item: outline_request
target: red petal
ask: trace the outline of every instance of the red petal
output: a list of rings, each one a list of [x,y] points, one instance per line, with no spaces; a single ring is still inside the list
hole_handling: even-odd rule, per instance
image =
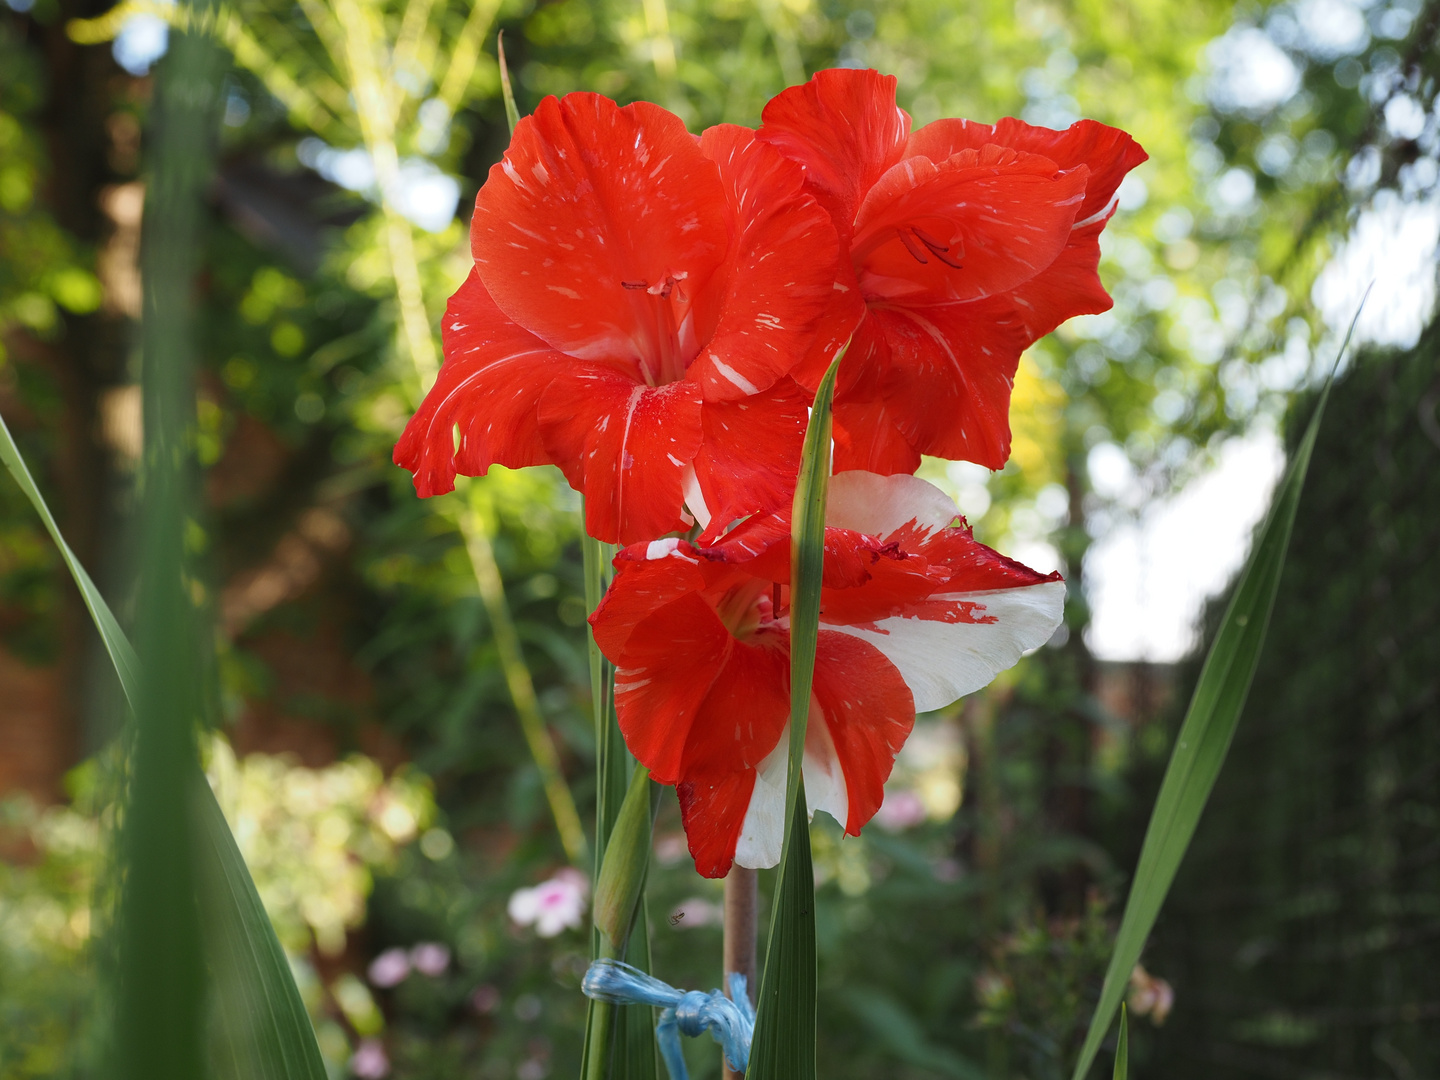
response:
[[[701,404],[699,387],[684,380],[658,387],[645,386],[606,366],[575,364],[573,372],[549,385],[540,402],[539,418],[547,447],[574,487],[586,496],[586,527],[590,535],[607,542],[631,543],[688,527],[681,517],[683,476],[701,444]]]
[[[1031,340],[1011,305],[1001,298],[970,304],[953,304],[916,309],[896,307],[873,308],[870,317],[887,340],[889,364],[880,379],[879,399],[909,443],[918,453],[976,462],[992,469],[1002,468],[1010,453],[1008,406],[1020,355]]]
[[[616,584],[608,589],[590,620],[597,646],[613,662],[620,664],[627,643],[636,626],[658,610],[690,593],[701,591],[706,583],[695,549],[684,540],[671,539],[635,544],[625,548],[615,558]]]
[[[706,402],[702,409],[703,441],[695,460],[696,475],[711,516],[703,539],[709,540],[739,518],[789,505],[793,497],[808,411],[807,397],[788,377],[764,392],[735,402]]]
[[[751,130],[729,124],[708,129],[701,138],[701,150],[717,164],[734,209],[739,238],[734,262],[727,265],[726,287],[714,334],[690,366],[686,376],[701,383],[707,401],[732,400],[763,391],[792,368],[810,346],[817,327],[832,302],[839,242],[826,211],[804,191],[804,169],[754,137]]]
[[[759,138],[806,167],[808,187],[832,215],[843,240],[849,239],[856,212],[870,187],[900,159],[910,130],[910,117],[895,103],[896,78],[868,70],[832,69],[818,72],[808,83],[785,90],[765,105]]]
[[[623,108],[596,94],[571,94],[560,100],[545,98],[532,116],[521,121],[503,160],[492,169],[478,196],[472,224],[472,248],[480,273],[498,304],[510,316],[559,349],[583,358],[634,361],[677,378],[698,344],[686,323],[693,302],[705,289],[727,254],[731,239],[725,195],[715,164],[707,160],[678,117],[643,101]]]
[[[676,789],[689,848],[698,874],[708,878],[724,878],[733,864],[739,836],[756,782],[756,770],[751,768],[735,772],[701,776],[677,784]]]
[[[866,311],[864,298],[853,268],[846,257],[837,261],[830,303],[817,328],[808,352],[789,374],[813,395],[825,373],[842,346],[849,343],[852,351],[856,348],[854,339],[860,336]],[[845,369],[842,361],[842,376]]]
[[[834,469],[836,473],[849,470],[865,470],[885,475],[913,473],[921,464],[921,455],[909,444],[900,428],[898,420],[882,398],[868,400],[836,402],[834,417]]]
[[[885,174],[867,194],[857,215],[852,257],[866,298],[914,305],[973,300],[1009,291],[1037,274],[1054,261],[1068,240],[1085,192],[1086,171],[1083,167],[1061,174],[1049,159],[988,146],[979,151],[967,150],[937,164],[924,157],[910,157]]]
[[[899,671],[872,645],[850,636],[822,630],[817,639],[814,688],[833,751],[843,772],[848,800],[847,820],[843,823],[848,834],[857,835],[879,808],[884,796],[883,787],[892,770],[895,758],[913,727],[915,712],[913,698]],[[807,730],[807,754],[829,749],[822,737],[812,741]],[[812,712],[811,726],[817,722]]]
[[[1144,150],[1124,131],[1090,120],[1081,120],[1062,131],[1033,126],[1012,118],[1005,118],[993,126],[956,119],[943,119],[922,127],[911,135],[905,150],[907,155],[917,154],[938,162],[964,149],[978,149],[988,142],[1047,157],[1065,170],[1084,164],[1088,170],[1085,201],[1075,218],[1082,222],[1106,209],[1125,174],[1149,158]]]
[[[1063,580],[1058,572],[1042,574],[976,541],[970,528],[963,524],[957,527],[936,530],[917,542],[903,530],[891,536],[906,550],[918,553],[934,567],[943,567],[947,575],[940,587],[936,589],[936,594],[975,593],[1016,588]]]
[[[760,646],[735,641],[726,663],[689,728],[680,783],[676,786],[691,852],[701,876],[722,876],[730,867],[755,784],[756,768],[776,747],[787,725],[789,712],[788,639],[783,632],[762,633],[755,639]]]
[[[474,270],[449,302],[443,325],[444,361],[436,382],[408,424],[394,450],[394,461],[414,473],[416,490],[423,498],[453,490],[456,471],[473,476],[484,475],[493,463],[515,468],[552,462],[540,435],[536,412],[539,399],[551,380],[563,374],[572,361],[508,319],[495,305]],[[461,442],[457,451],[453,432],[458,424]]]
[[[722,669],[714,680],[687,733],[681,772],[683,779],[755,767],[773,750],[789,717],[789,664],[788,633],[773,630],[759,632],[750,642],[733,641]]]
[[[908,442],[901,427],[902,419],[890,409],[884,398],[884,378],[890,367],[890,346],[884,336],[882,324],[871,318],[868,314],[857,330],[840,368],[834,403],[834,471],[862,470],[881,474],[912,473],[920,466],[920,456]]]
[[[701,705],[737,643],[699,593],[689,593],[640,621],[628,636],[624,649],[609,658],[616,664],[615,703],[618,722],[631,753],[651,771],[658,783],[674,783],[681,779],[687,739]],[[621,576],[610,588],[625,588]]]
[[[1070,318],[1083,314],[1097,314],[1109,310],[1114,304],[1097,275],[1100,256],[1099,236],[1108,220],[1104,217],[1086,226],[1074,229],[1066,246],[1052,264],[1034,278],[1007,294],[1015,316],[1024,326],[1031,342],[1039,339]]]

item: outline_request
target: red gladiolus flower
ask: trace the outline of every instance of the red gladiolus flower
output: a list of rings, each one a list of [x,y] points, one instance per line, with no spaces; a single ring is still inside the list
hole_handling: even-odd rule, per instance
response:
[[[916,712],[936,709],[987,684],[996,674],[1048,639],[1060,622],[1065,586],[1058,574],[1041,575],[977,543],[949,497],[919,478],[848,471],[831,479],[818,645],[804,762],[805,785],[811,811],[825,809],[854,836],[879,808],[895,756],[911,730]],[[750,517],[708,548],[671,538],[628,547],[616,558],[617,576],[591,620],[598,645],[616,666],[615,699],[619,723],[632,753],[662,782],[676,784],[692,855],[703,876],[723,877],[734,860],[751,867],[774,866],[781,853],[788,758],[790,522],[787,513]]]
[[[548,98],[517,127],[510,147],[478,194],[471,232],[475,268],[450,303],[443,328],[445,361],[440,375],[395,448],[395,461],[412,471],[421,496],[452,490],[456,471],[481,476],[493,463],[513,467],[554,462],[586,497],[586,530],[600,540],[630,542],[688,527],[682,505],[718,525],[783,502],[793,489],[808,398],[788,372],[813,347],[834,353],[853,327],[826,324],[829,340],[815,338],[836,290],[839,243],[827,213],[803,189],[803,170],[744,128],[720,125],[695,139],[676,116],[650,103],[622,107],[596,94]]]
[[[1020,353],[1071,316],[1107,311],[1113,303],[1098,279],[1099,235],[1114,210],[1114,194],[1125,174],[1148,157],[1125,132],[1084,120],[1061,132],[1006,119],[993,126],[946,118],[911,132],[910,117],[895,105],[895,77],[842,69],[819,72],[809,83],[783,91],[766,106],[758,138],[807,167],[807,187],[829,211],[849,251],[851,270],[868,309],[842,367],[835,400],[836,468],[912,473],[925,453],[1001,468],[1009,455],[1008,403]],[[822,358],[813,357],[796,374],[811,386],[823,369]]]

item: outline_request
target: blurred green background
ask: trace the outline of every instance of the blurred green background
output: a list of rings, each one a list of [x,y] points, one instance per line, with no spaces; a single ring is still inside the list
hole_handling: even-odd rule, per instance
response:
[[[1027,560],[1063,568],[1073,586],[1065,631],[982,694],[919,721],[877,821],[856,841],[816,818],[822,1076],[831,1077],[1065,1077],[1097,995],[1119,905],[1194,665],[1097,659],[1087,642],[1086,550],[1211,462],[1233,434],[1299,427],[1366,281],[1321,277],[1346,240],[1389,221],[1372,253],[1383,282],[1322,434],[1270,643],[1228,767],[1132,991],[1132,1067],[1138,1076],[1419,1077],[1439,1075],[1440,889],[1440,421],[1434,304],[1440,3],[1411,0],[996,2],[785,0],[335,1],[240,0],[216,27],[231,54],[198,296],[202,352],[195,447],[206,471],[192,594],[216,625],[217,690],[209,704],[206,766],[297,974],[333,1076],[540,1079],[577,1070],[589,936],[544,774],[523,732],[550,745],[583,818],[595,794],[577,498],[552,469],[494,474],[424,503],[388,457],[437,349],[433,328],[468,267],[467,206],[508,140],[493,42],[502,28],[520,109],[573,89],[665,104],[697,130],[720,121],[755,124],[769,96],[827,65],[872,66],[893,74],[917,125],[945,115],[1061,126],[1087,115],[1133,132],[1152,158],[1123,189],[1101,267],[1116,309],[1066,326],[1027,353],[1016,385],[1014,458],[1001,473],[928,461],[922,473],[954,493],[982,540]],[[131,516],[141,441],[137,316],[149,105],[171,8],[56,0],[7,0],[0,12],[0,406],[71,542],[124,619],[134,606]],[[0,482],[0,1079],[103,1073],[120,694],[80,600],[28,505]],[[684,988],[719,984],[719,884],[694,875],[669,795],[661,807],[649,904],[657,974]],[[1383,270],[1420,252],[1413,298],[1399,305]],[[516,702],[506,611],[535,695]],[[720,1074],[709,1042],[688,1047],[695,1077]]]

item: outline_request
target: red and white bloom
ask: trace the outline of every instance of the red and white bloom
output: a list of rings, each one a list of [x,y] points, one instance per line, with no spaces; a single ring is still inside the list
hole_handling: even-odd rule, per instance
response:
[[[1148,157],[1127,133],[1092,121],[1081,121],[1060,132],[1005,118],[994,126],[944,118],[912,132],[910,117],[895,104],[896,78],[871,71],[822,70],[806,84],[785,90],[766,106],[758,138],[806,167],[806,187],[829,210],[849,253],[850,283],[862,293],[867,311],[841,369],[835,400],[836,469],[865,469],[882,473],[914,472],[923,453],[1001,468],[1009,455],[1008,401],[1021,352],[1073,315],[1104,312],[1113,304],[1098,278],[1099,235],[1115,209],[1114,195],[1124,175]],[[795,374],[812,387],[828,357],[811,357]]]
[[[687,527],[683,504],[722,524],[787,500],[793,487],[808,397],[788,373],[812,348],[832,354],[847,339],[859,314],[824,321],[825,342],[815,341],[836,290],[839,242],[827,212],[804,189],[803,169],[741,128],[725,125],[693,137],[675,115],[647,102],[621,107],[598,94],[547,98],[517,126],[510,148],[479,191],[471,230],[474,271],[452,298],[444,320],[444,368],[396,447],[395,461],[412,471],[421,496],[450,491],[456,474],[483,475],[491,465],[557,464],[586,499],[586,531],[601,540],[631,542]]]
[[[1051,636],[1061,619],[1065,587],[1058,574],[1041,575],[977,543],[949,497],[913,476],[847,472],[831,479],[818,644],[803,766],[810,810],[825,809],[854,836],[883,803],[883,786],[916,716],[977,690]],[[616,666],[615,701],[620,726],[632,753],[662,782],[677,785],[690,850],[702,875],[724,876],[733,860],[752,867],[773,866],[781,854],[788,745],[790,525],[788,513],[750,517],[709,547],[671,538],[630,546],[616,558],[617,576],[591,621],[598,645]]]

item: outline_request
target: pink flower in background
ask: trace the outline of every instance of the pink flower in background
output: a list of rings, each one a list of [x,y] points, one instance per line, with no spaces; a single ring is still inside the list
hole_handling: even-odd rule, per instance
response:
[[[557,872],[554,877],[532,888],[521,888],[511,896],[507,909],[510,918],[520,926],[533,926],[540,937],[554,937],[567,928],[578,928],[582,925],[589,884],[585,876],[577,870],[567,867]]]
[[[368,1038],[362,1040],[348,1062],[352,1073],[363,1080],[383,1080],[390,1072],[390,1063],[383,1045],[378,1039]]]
[[[412,947],[409,954],[409,960],[414,969],[421,974],[431,977],[437,977],[445,973],[451,961],[451,950],[443,944],[435,942],[421,942]]]
[[[917,793],[907,789],[887,789],[881,806],[875,816],[876,823],[888,832],[900,832],[920,824],[926,820],[927,814],[925,806]]]
[[[367,974],[371,984],[380,988],[389,988],[397,985],[405,980],[411,972],[411,956],[405,949],[396,947],[383,951],[370,964]]]

